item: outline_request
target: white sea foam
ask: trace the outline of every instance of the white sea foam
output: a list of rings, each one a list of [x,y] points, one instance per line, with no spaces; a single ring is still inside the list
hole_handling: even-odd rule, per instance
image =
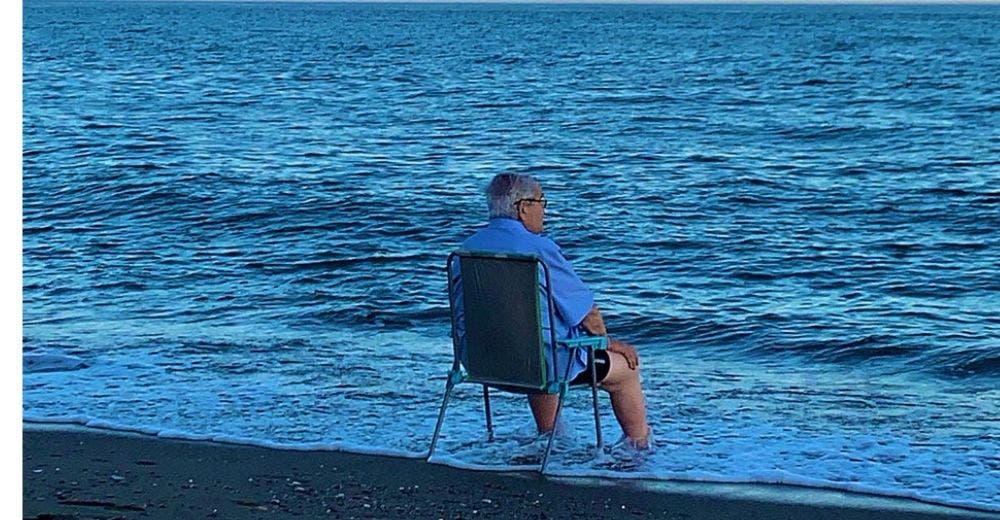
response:
[[[803,368],[796,372],[697,359],[660,359],[651,354],[643,358],[650,419],[657,438],[655,452],[639,458],[596,452],[589,393],[570,393],[547,472],[557,477],[772,484],[843,490],[1000,512],[997,436],[987,425],[996,412],[995,390],[966,395],[958,387],[946,388],[900,378],[870,381],[865,374]],[[303,450],[328,450],[416,458],[426,457],[444,385],[448,353],[427,357],[436,341],[413,334],[383,335],[351,347],[368,361],[362,365],[356,357],[333,357],[317,351],[276,351],[260,371],[233,371],[233,354],[207,352],[188,355],[187,366],[179,368],[168,352],[135,350],[98,359],[85,371],[24,374],[24,420],[71,424],[171,438]],[[480,388],[461,384],[454,395],[432,462],[476,470],[519,471],[538,468],[547,439],[537,435],[522,396],[496,392],[493,398],[495,440],[486,440]],[[601,396],[604,438],[615,439],[620,433],[605,396]]]

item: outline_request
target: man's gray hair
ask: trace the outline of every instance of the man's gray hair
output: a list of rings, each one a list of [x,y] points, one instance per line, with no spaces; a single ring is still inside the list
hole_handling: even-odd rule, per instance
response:
[[[534,198],[536,192],[541,187],[539,182],[530,175],[518,174],[497,174],[485,190],[490,218],[497,217],[504,217],[517,218],[518,212],[515,204],[518,200]]]

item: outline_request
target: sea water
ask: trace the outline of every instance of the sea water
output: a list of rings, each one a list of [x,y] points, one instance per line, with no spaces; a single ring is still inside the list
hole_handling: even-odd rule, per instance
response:
[[[807,485],[1000,511],[1000,73],[1000,8],[988,6],[705,6],[79,2],[28,0],[24,3],[23,235],[23,413],[27,420],[76,423],[184,438],[419,456],[426,454],[451,358],[444,264],[447,253],[485,221],[484,186],[496,172],[527,172],[539,178],[550,201],[545,227],[595,292],[612,333],[637,345],[657,450],[641,456],[621,450],[595,454],[588,392],[572,395],[549,470],[562,475]],[[542,447],[521,396],[494,394],[496,441],[485,437],[479,389],[467,384],[453,400],[435,461],[462,466],[501,469],[537,465]],[[603,397],[603,434],[612,441],[621,433]]]

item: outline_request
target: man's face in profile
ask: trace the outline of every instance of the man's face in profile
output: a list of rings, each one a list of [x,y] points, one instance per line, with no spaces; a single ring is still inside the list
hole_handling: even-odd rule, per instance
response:
[[[545,208],[544,195],[542,190],[538,187],[532,199],[523,199],[518,205],[518,214],[521,221],[528,230],[534,233],[541,233],[544,228],[544,216]]]

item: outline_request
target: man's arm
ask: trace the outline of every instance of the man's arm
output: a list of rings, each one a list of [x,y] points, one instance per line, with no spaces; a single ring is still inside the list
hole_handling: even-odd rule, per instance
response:
[[[601,336],[607,335],[607,330],[598,306],[594,303],[588,313],[580,324],[586,331],[592,335]]]
[[[551,270],[555,302],[561,315],[571,323],[577,323],[589,333],[594,335],[607,336],[607,330],[599,309],[594,303],[593,294],[579,278],[556,244],[548,239],[543,239],[541,252]],[[618,353],[625,357],[630,369],[634,369],[639,365],[639,359],[634,347],[624,342],[609,338],[608,351]],[[592,304],[582,319],[577,317],[584,313],[587,303]]]
[[[587,332],[593,335],[603,336],[607,336],[607,330],[599,309],[595,303],[591,309],[580,324]],[[634,370],[639,364],[639,359],[636,351],[634,347],[624,342],[608,337],[609,342],[608,351],[612,352],[616,352],[624,356],[628,364],[629,368]]]
[[[552,294],[557,313],[568,328],[580,324],[591,310],[594,302],[593,294],[576,273],[557,245],[551,240],[544,237],[538,237],[537,245],[539,254],[548,266],[552,285]]]

